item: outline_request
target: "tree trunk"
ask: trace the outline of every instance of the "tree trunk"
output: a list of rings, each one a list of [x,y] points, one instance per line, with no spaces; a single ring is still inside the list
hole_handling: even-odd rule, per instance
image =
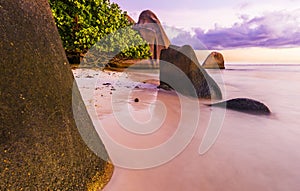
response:
[[[94,188],[100,188],[102,183],[101,177],[104,168],[108,163],[96,156],[101,155],[103,159],[108,159],[106,151],[91,122],[76,85],[73,86],[74,79],[66,58],[47,0],[0,0],[0,80],[0,154],[1,158],[0,165],[0,190],[90,190]],[[73,117],[73,109],[81,117],[75,121],[80,121],[86,135],[82,140]],[[88,137],[96,148],[89,148],[85,143]],[[72,108],[72,99],[75,107]]]

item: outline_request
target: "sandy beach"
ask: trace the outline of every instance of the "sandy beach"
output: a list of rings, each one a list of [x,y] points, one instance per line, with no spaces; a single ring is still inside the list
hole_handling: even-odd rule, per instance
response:
[[[73,72],[90,115],[98,133],[104,143],[114,165],[115,169],[111,180],[104,190],[108,191],[169,190],[204,190],[208,191],[213,190],[297,190],[300,186],[300,152],[298,148],[300,144],[300,131],[299,127],[300,105],[299,94],[300,66],[284,66],[240,65],[228,64],[226,70],[209,70],[210,75],[217,81],[221,88],[225,99],[240,97],[252,98],[264,102],[272,111],[271,116],[260,116],[219,108],[214,108],[206,106],[207,101],[198,99],[190,98],[156,88],[159,81],[158,70],[149,71],[143,70],[137,70],[125,72],[117,72],[86,69],[77,69]],[[204,145],[205,140],[214,144]]]

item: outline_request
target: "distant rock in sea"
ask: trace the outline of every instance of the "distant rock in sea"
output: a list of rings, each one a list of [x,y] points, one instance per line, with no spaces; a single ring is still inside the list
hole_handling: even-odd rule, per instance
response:
[[[225,69],[224,60],[224,58],[222,54],[218,52],[212,52],[206,59],[202,65],[205,69]]]

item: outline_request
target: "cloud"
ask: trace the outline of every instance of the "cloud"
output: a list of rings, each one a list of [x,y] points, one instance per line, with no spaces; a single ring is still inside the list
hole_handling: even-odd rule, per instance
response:
[[[180,45],[184,44],[191,44],[196,49],[198,49],[199,44],[205,45],[209,49],[228,49],[233,48],[256,47],[282,48],[289,47],[300,47],[300,9],[299,9],[292,12],[282,11],[267,13],[263,16],[251,18],[246,15],[241,15],[241,23],[236,23],[231,27],[226,28],[215,26],[215,28],[207,31],[199,28],[193,30],[194,35],[188,32],[183,31],[175,37],[171,39],[172,43]]]
[[[207,48],[195,34],[194,35],[190,34],[194,32],[195,31],[188,31],[184,29],[180,29],[175,27],[172,27],[164,26],[164,28],[168,37],[169,37],[172,43],[172,44],[180,46],[187,45],[187,44],[192,46],[194,49],[201,50],[206,50]]]

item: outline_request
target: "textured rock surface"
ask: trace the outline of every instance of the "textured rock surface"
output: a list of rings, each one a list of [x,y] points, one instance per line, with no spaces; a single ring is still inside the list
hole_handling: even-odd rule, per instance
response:
[[[137,25],[134,26],[134,29],[138,31],[142,37],[144,39],[148,42],[150,46],[150,50],[152,54],[151,58],[157,61],[157,63],[160,58],[161,50],[168,48],[170,44],[170,41],[167,36],[159,20],[155,14],[151,11],[149,10],[145,10],[140,14],[139,19]]]
[[[128,15],[126,15],[126,17],[129,23],[134,24],[136,23],[133,18]]]
[[[212,52],[206,59],[203,64],[202,66],[206,69],[225,69],[224,60],[224,58],[222,54],[218,52]]]
[[[165,87],[169,85],[177,91],[185,95],[187,95],[202,98],[209,98],[222,99],[222,94],[220,89],[217,84],[207,73],[200,65],[194,52],[191,46],[187,45],[180,47],[171,45],[168,49],[162,51],[161,55],[160,68],[160,75],[161,87]],[[188,79],[190,82],[189,84]]]
[[[95,155],[84,143],[79,133],[74,120],[72,109],[78,114],[78,120],[84,128],[85,139],[93,140],[97,148],[91,148],[97,153],[107,157],[107,153],[92,124],[77,87],[72,85],[74,80],[67,61],[47,0],[0,0],[0,53],[1,61],[0,80],[1,86],[0,95],[0,159],[0,190],[85,190],[99,187],[104,182],[99,182],[103,173],[103,170],[107,163]],[[76,107],[72,107],[72,93],[74,94],[73,101]]]

